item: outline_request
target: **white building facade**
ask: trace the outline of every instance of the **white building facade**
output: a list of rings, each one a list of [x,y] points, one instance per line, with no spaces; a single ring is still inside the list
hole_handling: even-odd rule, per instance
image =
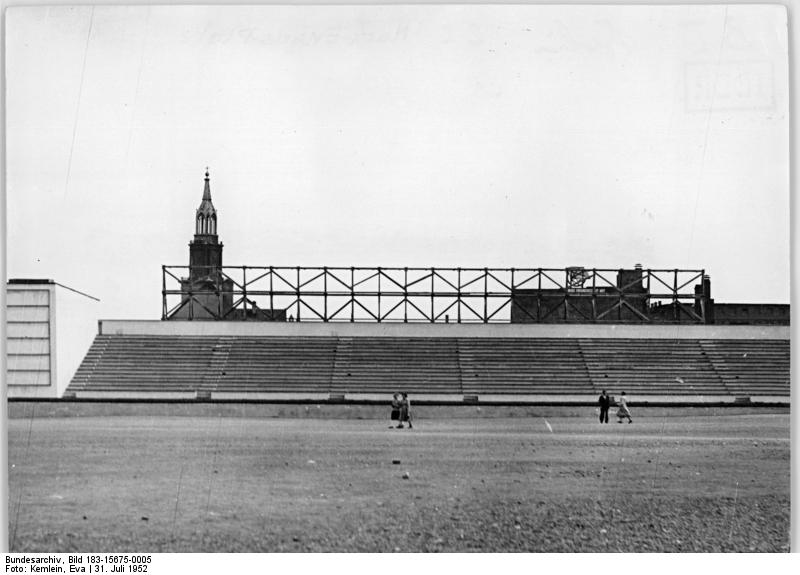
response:
[[[10,279],[6,287],[6,374],[7,398],[54,398],[61,397],[94,338],[97,328],[98,300],[92,297],[47,279]]]

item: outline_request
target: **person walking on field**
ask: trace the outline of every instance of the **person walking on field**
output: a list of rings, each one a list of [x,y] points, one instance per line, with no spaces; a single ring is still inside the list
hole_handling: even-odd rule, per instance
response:
[[[393,398],[391,404],[391,422],[396,421],[401,422],[400,413],[401,402],[400,401],[400,393],[394,393]],[[395,427],[394,423],[390,423],[390,428]]]
[[[608,413],[610,405],[610,399],[605,390],[601,390],[603,391],[599,397],[600,415],[599,419],[601,424],[604,423],[608,424]]]
[[[625,392],[623,391],[618,401],[619,407],[618,412],[617,410],[618,423],[622,423],[623,418],[627,418],[629,424],[632,423],[632,418],[629,409],[627,405],[627,400]]]
[[[407,393],[402,393],[402,398],[400,404],[400,422],[397,428],[404,428],[403,422],[408,422],[409,429],[413,428],[412,422],[410,399],[409,401]]]

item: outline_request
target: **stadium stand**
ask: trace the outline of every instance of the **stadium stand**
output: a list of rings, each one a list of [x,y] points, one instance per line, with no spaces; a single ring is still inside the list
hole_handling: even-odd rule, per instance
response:
[[[215,373],[218,382],[213,391],[221,389],[236,392],[258,391],[263,392],[328,392],[332,378],[337,348],[337,339],[333,337],[240,337],[225,339],[229,350],[223,368]]]
[[[138,392],[194,392],[199,397],[213,397],[215,393],[260,394],[280,393],[348,395],[353,393],[387,395],[400,390],[419,396],[428,394],[458,396],[504,395],[527,396],[558,395],[593,396],[602,388],[640,396],[790,396],[790,363],[789,340],[747,339],[670,339],[491,337],[346,337],[177,335],[161,336],[98,334],[67,390],[67,395],[81,397],[95,392],[134,395]]]
[[[95,391],[141,391],[196,392],[209,377],[214,352],[220,338],[211,338],[200,336],[171,337],[167,336],[116,336],[98,335],[89,350],[67,389],[67,394],[74,390],[90,388]]]
[[[391,393],[400,389],[409,393],[462,394],[462,389],[459,368],[457,342],[455,338],[385,338],[349,337],[340,339],[337,355],[337,363],[331,386],[332,393]]]
[[[576,340],[553,338],[463,338],[458,341],[465,393],[477,395],[488,394],[594,394],[594,389],[587,369]]]
[[[582,339],[578,341],[594,386],[625,390],[630,394],[642,395],[654,392],[671,395],[725,395],[729,393],[722,380],[705,354],[697,340],[637,340],[633,339],[603,340]],[[727,343],[721,343],[721,348],[726,349]]]
[[[729,392],[738,395],[790,395],[790,341],[772,340],[740,340],[726,341],[700,340],[700,345],[709,361],[720,377]]]

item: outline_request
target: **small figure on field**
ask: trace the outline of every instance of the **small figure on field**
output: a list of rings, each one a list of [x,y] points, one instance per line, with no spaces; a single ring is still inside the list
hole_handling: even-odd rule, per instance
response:
[[[402,398],[400,404],[400,422],[397,428],[404,428],[403,422],[408,422],[409,429],[413,428],[412,422],[410,399],[409,401],[407,393],[402,393]]]
[[[608,423],[608,413],[610,405],[610,399],[605,390],[602,390],[601,394],[599,397],[600,415],[599,419],[601,424],[604,423]]]
[[[400,421],[400,408],[401,404],[400,399],[400,393],[394,393],[393,398],[391,404],[391,421]],[[395,424],[390,423],[389,427],[393,428]]]
[[[628,423],[632,423],[631,415],[629,409],[627,405],[627,400],[625,392],[623,391],[618,401],[619,408],[617,412],[618,423],[622,423],[623,418],[628,418]]]

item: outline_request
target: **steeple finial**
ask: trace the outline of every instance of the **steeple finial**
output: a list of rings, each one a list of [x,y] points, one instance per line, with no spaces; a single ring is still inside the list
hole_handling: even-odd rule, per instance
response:
[[[211,201],[210,184],[209,169],[207,165],[205,173],[205,183],[203,196],[203,200]]]

